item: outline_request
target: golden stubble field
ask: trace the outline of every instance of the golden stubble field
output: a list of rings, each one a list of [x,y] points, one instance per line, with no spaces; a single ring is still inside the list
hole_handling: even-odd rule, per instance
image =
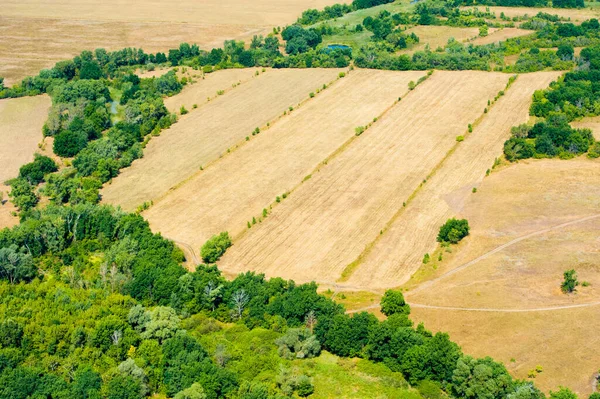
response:
[[[267,71],[229,91],[185,115],[172,127],[151,140],[145,149],[143,158],[135,161],[132,166],[126,169],[101,191],[104,202],[122,206],[125,210],[132,210],[143,203],[158,199],[211,162],[227,154],[229,149],[242,142],[257,127],[263,127],[280,116],[291,107],[295,108],[301,102],[309,98],[309,93],[336,79],[340,69],[282,69]],[[190,90],[198,92],[198,103],[206,99],[206,93],[201,82],[191,85]],[[185,96],[194,96],[188,92]]]
[[[344,268],[358,256],[367,244],[374,239],[389,220],[456,142],[456,136],[463,134],[468,124],[480,116],[489,99],[506,86],[509,76],[504,74],[479,72],[448,72],[436,71],[432,76],[399,102],[367,131],[299,187],[260,224],[253,227],[230,248],[219,265],[223,270],[234,273],[247,270],[253,270],[300,281],[333,281],[339,278]]]
[[[42,126],[46,120],[51,101],[47,95],[0,100],[0,190],[3,194],[3,203],[0,207],[0,228],[10,226],[18,223],[18,219],[10,214],[16,209],[11,203],[7,201],[9,188],[3,183],[7,180],[18,176],[20,167],[33,160],[34,153],[38,150],[38,145],[42,140]]]
[[[600,353],[597,331],[600,326],[600,251],[597,246],[600,239],[600,188],[597,184],[599,162],[582,157],[571,161],[543,160],[523,162],[505,167],[485,178],[476,193],[470,196],[459,216],[468,219],[472,228],[470,236],[450,253],[443,252],[444,260],[423,266],[408,285],[407,300],[413,304],[412,318],[418,322],[423,321],[430,328],[449,332],[452,338],[461,345],[466,353],[481,356],[489,355],[504,363],[515,376],[526,379],[529,371],[540,365],[544,370],[534,378],[537,385],[547,391],[561,385],[568,386],[583,396],[591,394],[593,375],[597,372]],[[572,268],[576,270],[580,280],[591,284],[587,287],[579,287],[576,294],[566,295],[559,290],[563,272]]]
[[[533,92],[546,87],[561,74],[557,72],[542,72],[520,76],[482,119],[474,129],[446,160],[408,204],[401,211],[385,232],[363,256],[354,273],[348,281],[352,285],[373,288],[395,287],[405,283],[421,265],[424,254],[433,252],[436,247],[436,237],[440,225],[460,211],[469,197],[473,188],[478,186],[484,178],[486,169],[491,168],[495,158],[501,154],[504,141],[510,137],[510,128],[527,121],[529,108]]]
[[[559,16],[568,19],[574,23],[580,23],[591,18],[600,18],[600,9],[596,8],[574,9],[569,9],[534,7],[503,7],[497,6],[487,7],[474,7],[461,7],[464,9],[472,9],[477,8],[482,11],[488,9],[498,17],[503,13],[509,18],[524,16],[526,15],[532,17],[540,12]]]
[[[267,34],[275,26],[282,26],[294,22],[304,9],[311,8],[322,8],[338,1],[332,0],[294,0],[284,1],[262,0],[252,2],[251,8],[244,0],[201,1],[185,0],[175,3],[144,0],[138,1],[112,0],[101,2],[90,0],[79,1],[67,0],[59,2],[39,0],[4,0],[0,12],[0,76],[5,76],[8,85],[14,83],[26,76],[36,74],[40,69],[51,67],[58,61],[70,58],[82,51],[102,47],[112,51],[127,47],[141,47],[147,52],[165,51],[184,42],[196,43],[205,49],[221,46],[226,39],[248,40],[255,34]]]
[[[250,142],[202,171],[180,187],[174,190],[144,213],[153,228],[166,236],[188,244],[197,249],[211,236],[227,230],[234,237],[247,229],[247,222],[261,217],[263,208],[269,208],[277,196],[293,189],[323,161],[355,136],[355,127],[365,125],[380,115],[408,92],[408,82],[418,80],[426,72],[399,72],[364,70],[354,70],[299,108],[276,123],[269,129],[252,138]]]

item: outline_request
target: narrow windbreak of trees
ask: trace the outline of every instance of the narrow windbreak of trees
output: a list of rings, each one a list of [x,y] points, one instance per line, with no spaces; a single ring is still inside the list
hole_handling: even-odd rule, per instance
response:
[[[499,6],[514,7],[546,7],[551,6],[555,8],[585,8],[584,0],[511,0],[459,0],[457,3],[470,6],[473,5]]]

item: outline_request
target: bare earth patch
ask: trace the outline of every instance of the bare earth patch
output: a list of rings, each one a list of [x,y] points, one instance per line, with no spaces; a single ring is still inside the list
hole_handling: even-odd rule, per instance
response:
[[[121,206],[130,211],[145,202],[158,199],[183,181],[191,177],[202,167],[226,154],[238,144],[257,127],[262,127],[302,101],[309,97],[309,93],[336,78],[340,70],[336,69],[284,69],[269,71],[245,83],[186,115],[172,127],[150,141],[144,151],[144,157],[136,161],[103,189],[101,193],[105,202]],[[193,85],[191,89],[203,91],[202,85]]]
[[[223,269],[230,272],[253,270],[300,281],[333,281],[339,277],[346,266],[358,256],[368,242],[372,241],[412,192],[440,161],[469,123],[481,114],[488,100],[504,87],[509,75],[480,72],[435,72],[430,78],[419,86],[395,106],[367,131],[298,188],[269,215],[267,219],[254,227],[230,248],[220,264]]]
[[[150,222],[152,228],[166,236],[198,248],[211,236],[225,230],[235,237],[247,229],[247,223],[254,217],[261,219],[262,208],[269,208],[277,196],[293,189],[307,175],[348,140],[355,137],[355,127],[365,125],[381,114],[408,91],[408,83],[422,77],[425,72],[400,72],[355,70],[319,94],[297,110],[279,121],[271,128],[254,137],[243,147],[212,165],[156,203],[144,215]]]
[[[543,390],[554,389],[559,385],[568,386],[586,397],[590,392],[592,375],[598,370],[597,360],[600,356],[596,331],[600,325],[600,252],[598,248],[600,221],[600,189],[596,183],[599,162],[581,158],[569,161],[551,160],[530,161],[507,167],[485,178],[477,193],[470,197],[460,215],[468,219],[472,228],[471,235],[450,253],[443,253],[444,261],[422,266],[426,282],[407,292],[407,298],[413,305],[413,318],[437,330],[448,331],[466,352],[479,356],[488,355],[504,362],[515,376],[526,379],[527,372],[539,364],[545,369],[536,378],[536,382]],[[579,287],[576,294],[566,295],[559,290],[563,272],[572,268],[576,269],[580,281],[590,282],[590,287]]]

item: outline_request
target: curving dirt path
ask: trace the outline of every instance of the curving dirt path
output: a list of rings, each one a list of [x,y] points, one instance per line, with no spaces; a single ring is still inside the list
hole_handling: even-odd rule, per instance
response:
[[[595,214],[584,217],[539,230],[530,233],[512,240],[495,248],[472,260],[431,280],[424,283],[405,294],[411,294],[432,286],[435,283],[443,279],[467,268],[492,255],[520,242],[535,236],[583,222],[595,219],[600,218],[600,214]],[[501,308],[474,308],[428,305],[407,301],[411,307],[431,309],[468,311],[487,312],[512,313],[550,311],[590,307],[600,305],[600,301],[579,304],[532,308],[517,308],[513,309]],[[380,308],[380,302],[366,307],[352,310],[345,312],[350,314]]]
[[[427,281],[409,292],[411,294],[417,292],[429,287],[437,282],[461,271],[511,246],[535,236],[537,236],[551,231],[556,230],[593,219],[599,218],[600,214],[595,214],[553,226],[544,229],[538,230],[512,240],[495,248],[472,260],[456,268],[445,273],[434,279]]]

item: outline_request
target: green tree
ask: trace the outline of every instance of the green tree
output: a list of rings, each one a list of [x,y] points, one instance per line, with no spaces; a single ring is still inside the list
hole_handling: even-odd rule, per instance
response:
[[[463,238],[469,235],[469,225],[467,219],[457,219],[453,218],[448,220],[445,224],[441,226],[437,239],[438,242],[445,242],[455,244],[459,242]]]
[[[207,397],[202,386],[198,383],[193,383],[190,387],[185,389],[174,396],[174,399],[206,399]]]
[[[562,283],[561,284],[561,290],[565,293],[571,293],[575,291],[577,286],[579,285],[579,283],[577,279],[577,275],[574,269],[564,271],[563,275],[564,279]]]
[[[11,187],[11,191],[9,192],[9,196],[14,204],[16,206],[22,211],[26,211],[31,209],[37,205],[39,199],[34,191],[34,187],[26,180],[21,178],[16,178],[18,179],[13,179],[8,182]]]
[[[508,394],[514,392],[514,384],[512,378],[502,364],[495,362],[489,357],[481,359],[475,359],[469,356],[464,356],[458,360],[452,377],[452,381],[454,393],[459,397],[469,399],[501,399],[506,398]]]
[[[396,314],[410,314],[410,306],[406,303],[402,292],[398,291],[391,290],[387,290],[381,300],[381,311],[384,315],[389,316]]]
[[[287,333],[275,341],[276,345],[278,345],[278,352],[281,357],[290,360],[297,358],[302,359],[315,357],[319,355],[321,350],[321,346],[315,335],[311,334],[310,329],[302,327],[304,328],[289,329]]]
[[[218,235],[212,237],[202,246],[201,251],[201,256],[204,262],[209,263],[215,263],[225,252],[232,244],[228,232],[223,232]]]
[[[559,390],[554,392],[555,391],[550,391],[549,399],[578,399],[578,396],[568,388],[564,387],[559,387]]]

